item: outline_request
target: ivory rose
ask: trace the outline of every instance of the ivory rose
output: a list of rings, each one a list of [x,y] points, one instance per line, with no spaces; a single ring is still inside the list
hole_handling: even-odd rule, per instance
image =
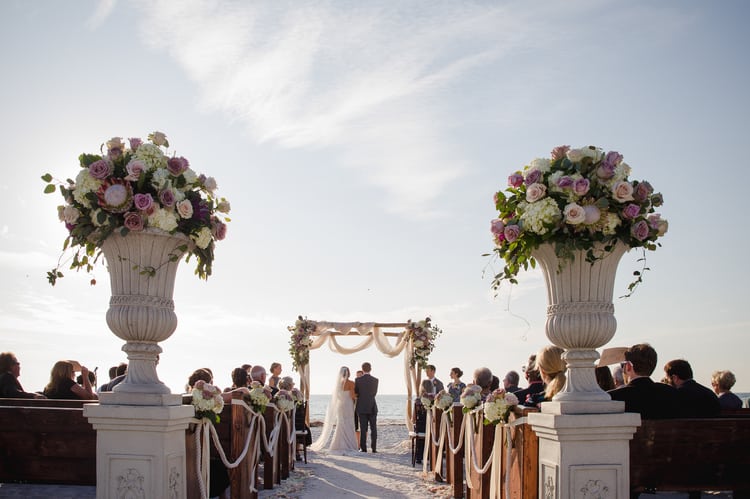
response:
[[[533,203],[543,198],[546,194],[547,188],[543,184],[535,183],[527,187],[526,195],[526,199],[529,203]]]
[[[192,204],[189,200],[185,199],[176,204],[176,209],[181,218],[186,219],[190,219],[193,214],[193,208]]]
[[[586,215],[585,211],[583,207],[575,203],[571,203],[565,206],[564,211],[565,222],[570,224],[575,225],[585,222]]]
[[[622,203],[628,201],[633,201],[633,186],[629,182],[621,181],[614,184],[612,188],[613,198],[617,201]]]

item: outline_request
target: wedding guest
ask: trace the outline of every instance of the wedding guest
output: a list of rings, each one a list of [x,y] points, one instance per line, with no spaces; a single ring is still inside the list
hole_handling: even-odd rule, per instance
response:
[[[612,375],[615,387],[618,388],[625,385],[625,381],[623,375],[623,370],[620,364],[618,364],[612,367]]]
[[[535,361],[536,366],[545,385],[545,391],[535,394],[527,399],[526,405],[531,405],[539,407],[542,402],[549,401],[562,389],[565,384],[566,378],[565,372],[566,368],[566,364],[562,357],[564,351],[562,348],[552,345],[548,345],[538,352]]]
[[[98,393],[105,392],[109,392],[113,391],[113,388],[123,381],[126,377],[127,369],[128,365],[126,363],[122,363],[115,367],[115,377],[108,382],[100,386],[97,391]]]
[[[282,365],[277,362],[273,362],[269,369],[271,375],[268,380],[268,386],[278,389],[278,383],[280,379],[280,374],[282,370]]]
[[[621,364],[626,385],[608,392],[612,399],[625,402],[625,411],[639,413],[643,419],[664,419],[678,417],[680,412],[680,399],[675,388],[669,385],[652,381],[650,377],[657,364],[657,353],[650,344],[643,343],[634,345],[624,352],[624,360]]]
[[[286,377],[282,377],[279,381],[279,389],[289,391],[293,389],[295,384],[293,378],[289,376],[284,376]]]
[[[25,392],[21,384],[18,380],[20,376],[20,363],[13,352],[4,352],[0,354],[0,398],[13,398],[42,399],[46,397],[36,393]]]
[[[453,367],[450,372],[451,381],[448,385],[447,390],[452,395],[454,403],[459,403],[461,394],[467,385],[460,380],[464,372],[459,367]]]
[[[88,374],[89,381],[92,388],[96,386],[96,375],[93,371],[89,371]],[[76,377],[76,383],[82,386],[83,386],[83,376],[84,375],[80,374]]]
[[[440,380],[435,377],[436,370],[435,366],[431,364],[426,366],[425,370],[426,378],[432,383],[433,387],[433,395],[444,389],[444,385]]]
[[[266,378],[267,374],[265,368],[260,365],[254,365],[251,370],[251,375],[252,381],[256,381],[260,383],[264,386],[266,386]],[[273,395],[274,395],[278,392],[278,388],[274,387],[270,387]]]
[[[527,363],[522,369],[525,377],[528,383],[527,387],[516,392],[514,392],[521,405],[527,405],[526,402],[529,397],[533,395],[544,391],[544,383],[536,366],[536,354],[531,354]]]
[[[189,377],[186,389],[186,393],[191,393],[194,386],[199,380],[201,380],[209,384],[213,385],[213,376],[212,371],[208,368],[198,368]],[[222,398],[225,404],[231,404],[234,392],[240,392],[245,395],[249,395],[250,391],[246,386],[244,387],[238,387],[222,393]]]
[[[84,366],[74,366],[74,363],[70,361],[59,361],[54,364],[50,374],[50,381],[44,390],[44,394],[47,398],[54,399],[72,399],[95,400],[98,398],[91,385],[88,374],[89,370]],[[83,385],[77,384],[74,379],[76,367],[80,370],[83,378]]]
[[[671,384],[676,388],[678,393],[682,400],[682,417],[693,417],[700,418],[715,417],[719,415],[721,408],[718,398],[712,390],[696,382],[693,378],[693,372],[689,363],[683,359],[677,359],[668,362],[664,367],[664,371],[669,379]]]
[[[247,387],[248,383],[248,375],[246,370],[241,367],[237,367],[231,371],[232,386],[224,389],[225,392],[231,391],[237,388],[242,387]]]
[[[711,383],[714,391],[718,397],[721,409],[741,409],[743,405],[742,399],[732,392],[731,389],[734,385],[736,381],[736,376],[730,371],[724,370],[722,371],[717,371],[712,374],[712,379]]]
[[[609,391],[615,388],[615,383],[609,366],[599,366],[595,368],[595,374],[597,382],[601,389],[605,391]]]
[[[519,385],[520,375],[515,371],[511,370],[507,373],[503,379],[503,386],[506,392],[510,393],[514,393],[520,390]]]
[[[477,385],[482,389],[481,395],[483,401],[490,392],[491,394],[491,387],[493,375],[490,369],[486,367],[475,369],[473,383]]]

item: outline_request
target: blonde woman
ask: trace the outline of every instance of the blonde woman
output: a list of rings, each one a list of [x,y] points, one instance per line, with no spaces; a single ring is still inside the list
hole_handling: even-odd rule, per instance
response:
[[[545,391],[534,395],[531,399],[531,403],[525,404],[538,406],[538,404],[544,401],[549,401],[564,387],[566,380],[566,364],[562,357],[564,351],[562,348],[552,345],[548,345],[540,350],[536,357],[536,368],[540,373],[541,377],[545,384]]]
[[[711,384],[714,391],[718,397],[721,409],[741,409],[743,405],[742,399],[730,391],[734,385],[736,381],[735,375],[731,371],[725,370],[723,371],[717,371],[712,374]]]
[[[70,361],[58,361],[54,365],[51,371],[50,380],[44,391],[44,395],[50,399],[73,399],[94,400],[98,399],[96,393],[94,392],[88,375],[89,371],[85,366],[81,366]],[[75,374],[76,370],[80,370],[82,377],[83,387],[75,382]]]

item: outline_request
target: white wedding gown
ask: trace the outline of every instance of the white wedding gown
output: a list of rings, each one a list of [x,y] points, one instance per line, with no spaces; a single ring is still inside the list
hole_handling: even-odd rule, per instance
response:
[[[339,388],[338,393],[333,394],[322,433],[318,439],[312,444],[311,449],[318,451],[325,450],[338,453],[349,451],[356,451],[359,446],[356,436],[354,424],[354,402],[349,392]],[[334,432],[330,444],[328,441],[331,432]]]

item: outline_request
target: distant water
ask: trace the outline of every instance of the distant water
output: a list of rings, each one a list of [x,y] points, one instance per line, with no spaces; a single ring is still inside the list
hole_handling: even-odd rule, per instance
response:
[[[390,422],[398,424],[403,424],[405,420],[407,395],[377,395],[376,400],[378,407],[378,421],[384,423]],[[310,421],[323,421],[325,417],[328,405],[330,403],[331,395],[310,395]]]

